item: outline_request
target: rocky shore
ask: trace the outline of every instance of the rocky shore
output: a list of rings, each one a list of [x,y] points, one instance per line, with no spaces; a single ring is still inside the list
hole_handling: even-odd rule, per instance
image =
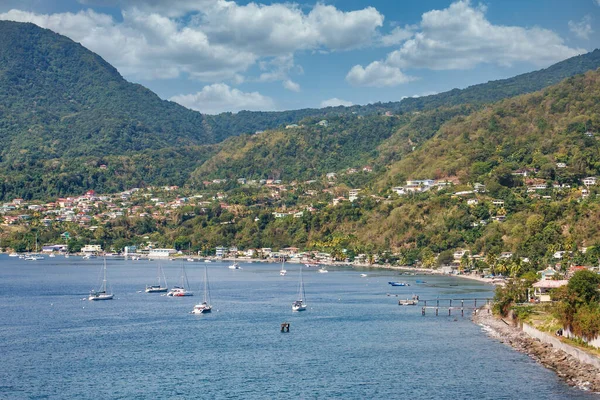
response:
[[[544,366],[556,372],[558,376],[568,384],[584,390],[600,393],[600,370],[589,364],[582,362],[565,352],[531,337],[520,329],[506,321],[495,317],[489,312],[487,308],[482,308],[472,315],[472,320],[486,329],[491,336],[503,343],[509,345],[519,352],[525,353]]]

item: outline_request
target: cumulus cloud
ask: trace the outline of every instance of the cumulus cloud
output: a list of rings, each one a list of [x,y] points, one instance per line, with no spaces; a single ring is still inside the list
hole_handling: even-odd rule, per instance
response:
[[[170,100],[178,103],[188,108],[208,114],[216,114],[229,111],[234,112],[243,110],[256,111],[266,111],[275,110],[275,105],[272,99],[257,92],[243,92],[239,90],[222,83],[217,83],[204,87],[201,91],[194,94],[184,94],[171,97]]]
[[[451,4],[448,8],[441,10],[434,10],[424,13],[414,35],[403,43],[400,48],[388,54],[385,60],[375,62],[366,67],[356,66],[349,73],[347,79],[356,84],[373,86],[397,84],[401,79],[391,79],[388,84],[374,72],[379,71],[400,76],[400,70],[424,68],[437,70],[468,69],[483,63],[491,63],[503,66],[510,66],[518,62],[525,62],[541,67],[585,52],[584,49],[571,48],[564,44],[564,40],[553,31],[537,27],[529,28],[514,26],[494,25],[485,18],[486,6],[472,6],[469,0],[461,0]]]
[[[353,103],[349,101],[344,100],[337,98],[330,98],[332,99],[325,100],[321,102],[321,108],[331,107],[344,106],[348,107],[353,105]]]
[[[398,27],[394,28],[388,35],[383,35],[380,39],[381,45],[386,46],[391,46],[398,45],[410,38],[414,35],[415,26],[408,26],[404,28]]]
[[[121,7],[122,20],[116,20],[112,16],[88,10],[75,13],[39,14],[14,9],[0,15],[0,19],[34,23],[67,36],[96,52],[118,68],[123,74],[145,79],[172,78],[187,74],[196,79],[209,82],[228,80],[234,81],[260,60],[271,58],[288,57],[298,51],[307,50],[343,51],[371,44],[377,37],[384,18],[377,10],[371,7],[349,12],[341,11],[333,6],[318,3],[307,12],[298,5],[291,3],[274,3],[267,5],[252,2],[241,6],[233,1],[217,0],[78,0],[85,4],[111,5]],[[288,81],[289,77],[281,75],[277,80]]]
[[[379,61],[375,61],[364,68],[360,65],[356,65],[347,73],[346,80],[353,85],[358,86],[366,86],[379,87],[394,86],[405,83],[415,79],[415,78],[406,75],[398,68]]]
[[[581,21],[577,22],[570,20],[568,23],[569,30],[573,33],[578,37],[584,39],[589,39],[589,35],[594,32],[591,26],[591,17],[587,14]]]
[[[293,81],[288,79],[288,80],[283,81],[283,87],[288,90],[296,92],[300,92],[301,90],[301,88],[299,84]]]

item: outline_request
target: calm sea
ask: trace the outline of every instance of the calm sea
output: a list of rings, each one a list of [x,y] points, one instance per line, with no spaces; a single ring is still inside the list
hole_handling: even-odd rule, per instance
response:
[[[173,298],[138,292],[156,281],[156,261],[107,260],[108,279],[116,300],[100,302],[83,301],[90,289],[99,288],[102,260],[58,257],[32,262],[1,256],[0,263],[0,399],[140,399],[159,398],[182,399],[507,399],[585,399],[598,397],[565,386],[556,376],[527,357],[491,339],[466,317],[421,315],[419,307],[399,307],[396,300],[418,294],[421,299],[440,297],[490,297],[490,287],[453,278],[401,276],[391,271],[367,271],[368,277],[361,279],[359,270],[330,268],[328,275],[304,268],[308,311],[295,314],[290,310],[298,288],[298,265],[287,265],[288,276],[280,277],[277,264],[244,263],[241,270],[230,270],[225,263],[207,263],[214,313],[200,316],[188,314],[200,297],[205,262],[185,263],[195,297]],[[167,261],[163,263],[169,286],[177,282],[181,262]],[[390,279],[411,282],[411,287],[389,287]],[[291,322],[290,333],[279,333],[281,322]],[[416,284],[415,279],[426,280],[427,284]]]

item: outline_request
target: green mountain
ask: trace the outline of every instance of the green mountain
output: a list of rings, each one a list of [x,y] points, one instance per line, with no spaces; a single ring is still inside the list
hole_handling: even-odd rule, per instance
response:
[[[468,116],[458,117],[443,125],[430,140],[404,159],[388,166],[387,177],[397,177],[393,183],[401,183],[402,179],[430,177],[434,179],[451,176],[459,177],[462,182],[482,182],[494,177],[507,181],[507,171],[526,168],[539,170],[542,178],[567,183],[574,183],[586,176],[600,174],[600,147],[596,137],[600,135],[600,116],[597,111],[600,100],[600,69],[568,78],[559,84],[539,92],[501,101]],[[564,168],[555,167],[558,162],[568,165]]]
[[[431,96],[383,104],[274,112],[254,112],[226,113],[214,116],[204,115],[160,98],[143,86],[126,82],[115,69],[100,57],[67,38],[32,24],[0,21],[0,200],[12,197],[37,198],[75,194],[90,189],[111,191],[133,186],[172,184],[181,186],[208,177],[253,177],[282,176],[286,179],[309,179],[316,175],[371,164],[379,170],[400,160],[435,134],[441,125],[453,118],[467,115],[488,102],[544,87],[565,77],[600,66],[600,51],[572,58],[545,69],[513,78]],[[301,129],[283,130],[283,125],[300,122]],[[315,125],[321,118],[331,121],[329,128]],[[267,130],[264,134],[249,136],[257,130]],[[383,116],[388,110],[397,114],[392,117]]]

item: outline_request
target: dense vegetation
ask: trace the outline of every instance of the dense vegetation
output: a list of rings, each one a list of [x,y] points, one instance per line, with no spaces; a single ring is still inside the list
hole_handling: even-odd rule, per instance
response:
[[[541,88],[567,77],[600,66],[600,50],[564,61],[544,70],[436,95],[384,104],[275,112],[244,112],[207,116],[161,99],[146,88],[125,81],[116,70],[100,57],[67,38],[31,24],[0,21],[0,133],[0,178],[3,182],[0,199],[15,197],[33,198],[78,193],[83,189],[111,190],[133,185],[170,183],[180,185],[223,173],[227,175],[272,176],[280,169],[291,179],[302,178],[325,171],[342,169],[368,163],[380,168],[403,157],[431,137],[444,122],[453,117],[467,115],[484,103]],[[226,138],[281,127],[290,123],[313,123],[324,118],[333,121],[339,131],[325,130],[316,136],[325,142],[315,145],[317,140],[309,137],[317,129],[312,126],[300,132],[276,130],[258,138],[248,136],[222,143]],[[249,166],[227,158],[234,149],[245,148],[244,139],[248,139]],[[126,167],[98,175],[90,165],[108,163],[102,159],[112,159],[112,163]],[[210,164],[200,167],[217,148],[199,149],[200,145],[221,143],[220,150]],[[264,143],[267,162],[263,164],[257,151],[252,149],[252,141]],[[307,166],[303,168],[294,156],[294,140],[299,140],[297,151],[302,150]],[[398,115],[388,121],[381,115],[389,110]],[[268,147],[275,144],[284,146],[281,150]],[[144,170],[151,163],[150,174]],[[357,122],[359,116],[365,116],[364,120]]]

